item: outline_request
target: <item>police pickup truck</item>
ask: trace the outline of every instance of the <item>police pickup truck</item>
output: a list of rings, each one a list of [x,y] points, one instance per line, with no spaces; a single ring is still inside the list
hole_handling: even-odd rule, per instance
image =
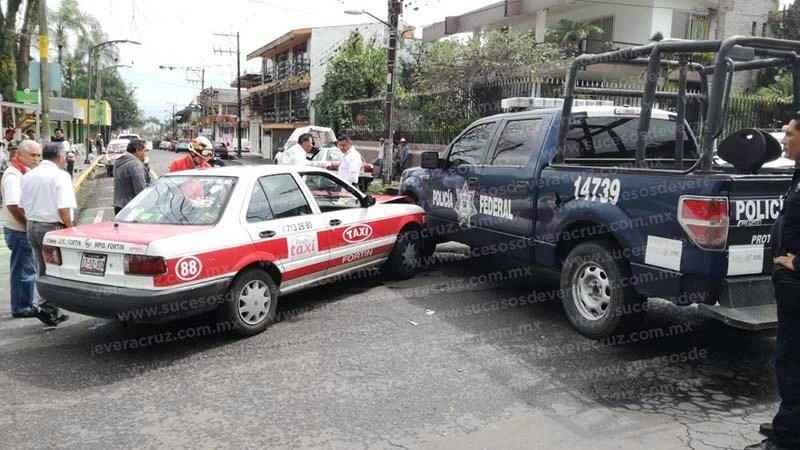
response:
[[[784,65],[793,66],[800,42],[736,37],[723,41],[664,41],[604,54],[580,56],[571,67],[561,108],[536,109],[487,117],[474,122],[453,141],[444,155],[433,152],[422,154],[422,167],[407,170],[401,178],[401,192],[415,199],[427,212],[426,249],[430,255],[437,242],[457,241],[560,274],[560,294],[564,310],[574,328],[587,337],[600,339],[638,318],[648,297],[666,298],[679,305],[696,305],[703,314],[739,328],[757,330],[776,326],[776,311],[770,276],[772,269],[771,228],[782,208],[782,197],[791,183],[791,170],[761,167],[781,155],[780,144],[766,132],[745,129],[726,137],[720,136],[732,79],[739,71]],[[610,63],[644,67],[648,74],[643,91],[575,87],[577,73],[591,64]],[[643,107],[577,106],[576,95],[632,96],[638,93]],[[697,101],[703,116],[702,137],[697,137],[685,119],[687,101]],[[679,72],[678,93],[656,91],[660,75]],[[685,94],[689,71],[705,86],[695,98]],[[717,63],[706,66],[688,61],[691,54],[704,52],[715,54]],[[676,100],[675,112],[654,107],[661,100]]]

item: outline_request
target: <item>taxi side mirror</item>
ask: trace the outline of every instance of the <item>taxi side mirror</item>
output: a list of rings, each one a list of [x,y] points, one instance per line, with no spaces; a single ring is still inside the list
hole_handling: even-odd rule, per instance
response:
[[[424,169],[437,169],[441,167],[440,162],[439,156],[438,152],[428,151],[430,152],[423,152],[421,155],[421,167]]]
[[[363,197],[361,201],[362,207],[367,208],[368,208],[375,205],[376,204],[376,200],[373,196],[368,194],[364,197]]]

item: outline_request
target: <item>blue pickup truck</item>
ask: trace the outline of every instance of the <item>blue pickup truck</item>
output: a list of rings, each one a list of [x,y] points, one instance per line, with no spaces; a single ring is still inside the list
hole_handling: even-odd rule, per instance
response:
[[[461,132],[443,155],[433,152],[422,154],[422,167],[404,171],[400,190],[427,210],[427,223],[422,248],[430,255],[437,242],[456,241],[535,266],[560,272],[560,296],[566,314],[574,328],[586,337],[601,339],[640,317],[647,297],[666,298],[679,305],[696,305],[704,314],[739,328],[757,330],[776,326],[776,310],[770,275],[772,270],[771,227],[782,209],[782,197],[792,180],[792,169],[764,168],[763,163],[780,157],[780,145],[766,133],[753,129],[720,136],[732,79],[737,72],[794,63],[800,43],[763,38],[734,38],[724,41],[664,41],[601,55],[580,56],[570,70],[562,107],[502,114],[480,119]],[[642,66],[651,74],[642,91],[642,107],[574,106],[576,95],[636,95],[630,90],[579,88],[574,85],[577,71],[593,64],[609,62]],[[697,137],[686,120],[686,101],[698,101],[702,106],[704,127]],[[678,92],[657,92],[656,83],[665,66],[680,72]],[[697,98],[688,98],[685,88],[690,70],[707,86]],[[685,55],[700,52],[715,53],[717,63],[707,66],[690,62]],[[655,108],[660,99],[676,99],[679,106],[672,111]]]

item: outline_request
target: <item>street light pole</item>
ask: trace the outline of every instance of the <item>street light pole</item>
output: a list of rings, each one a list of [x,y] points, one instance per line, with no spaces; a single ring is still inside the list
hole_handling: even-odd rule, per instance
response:
[[[39,29],[40,73],[41,118],[40,140],[43,142],[50,142],[49,106],[49,79],[48,62],[49,40],[48,35],[47,12],[46,0],[40,0],[39,11]]]
[[[92,93],[92,59],[94,52],[98,49],[107,45],[113,45],[121,43],[128,43],[137,45],[141,45],[141,43],[137,41],[127,40],[112,40],[108,41],[105,41],[90,47],[88,54],[88,63],[87,67],[88,71],[88,80],[86,106],[86,122],[85,139],[87,144],[85,164],[89,162],[89,153],[91,150],[91,113],[90,108]]]
[[[214,33],[215,36],[218,36],[231,38],[236,37],[237,76],[236,81],[237,95],[237,139],[238,143],[237,156],[241,159],[242,147],[242,117],[241,84],[240,48],[240,34],[237,30],[236,34],[230,33]],[[215,51],[215,53],[232,53],[229,51]]]
[[[387,52],[387,87],[385,100],[384,117],[385,128],[384,135],[383,162],[383,179],[384,183],[390,183],[393,176],[393,147],[394,129],[393,119],[394,93],[396,84],[395,73],[397,51],[397,47],[399,36],[399,17],[402,12],[402,4],[401,0],[388,0],[388,22],[381,19],[365,10],[345,10],[343,13],[353,15],[366,15],[387,26],[389,30],[389,38]]]

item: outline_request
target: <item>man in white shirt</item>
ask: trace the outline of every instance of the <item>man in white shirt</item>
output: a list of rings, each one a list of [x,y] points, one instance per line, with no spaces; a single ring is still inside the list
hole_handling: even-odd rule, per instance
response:
[[[307,133],[300,135],[297,143],[283,153],[281,164],[288,165],[304,166],[308,164],[308,155],[313,149],[313,139],[312,135]]]
[[[61,143],[47,143],[42,152],[42,163],[23,177],[22,186],[21,204],[27,219],[27,233],[37,261],[39,276],[45,275],[46,267],[42,252],[43,240],[46,233],[73,226],[73,210],[77,205],[71,176],[65,172],[66,156]],[[37,317],[48,325],[54,326],[68,318],[55,307],[47,304],[46,299],[42,299],[38,307],[42,313]]]
[[[23,210],[20,206],[21,194],[21,187],[23,175],[38,165],[42,152],[41,146],[35,142],[30,140],[21,142],[19,149],[15,151],[9,165],[0,182],[0,193],[3,199],[2,217],[4,224],[3,230],[6,244],[11,253],[10,262],[10,294],[12,317],[17,318],[37,317],[34,305],[36,270],[33,252],[26,232],[27,220]]]
[[[363,158],[353,145],[350,136],[343,135],[338,138],[338,146],[344,156],[338,165],[338,174],[340,178],[358,187],[359,176],[363,167]]]

